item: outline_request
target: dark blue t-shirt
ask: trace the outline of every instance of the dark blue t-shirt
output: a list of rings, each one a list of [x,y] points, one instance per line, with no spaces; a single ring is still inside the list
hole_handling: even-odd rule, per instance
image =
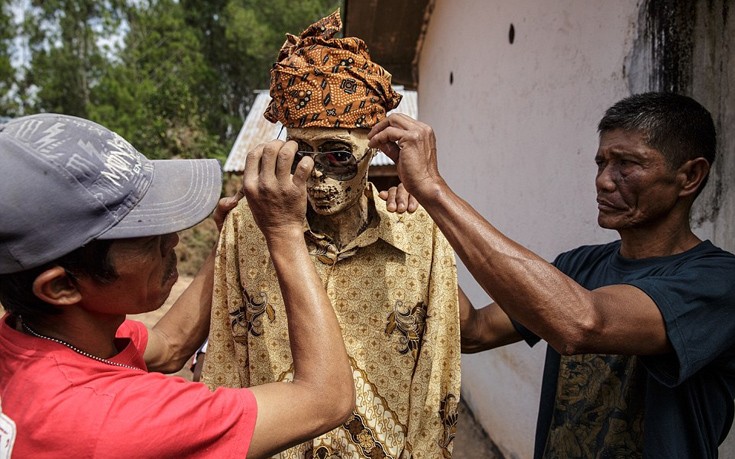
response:
[[[549,346],[547,351],[536,436],[535,457],[609,457],[702,458],[717,457],[717,448],[727,435],[733,420],[735,389],[735,256],[705,241],[688,251],[677,255],[637,260],[625,259],[619,255],[620,240],[606,245],[584,246],[561,255],[553,262],[556,267],[589,290],[612,284],[629,284],[642,290],[654,301],[662,313],[673,353],[655,356],[587,355],[561,356]],[[540,340],[532,333],[516,322],[517,329],[531,346]]]

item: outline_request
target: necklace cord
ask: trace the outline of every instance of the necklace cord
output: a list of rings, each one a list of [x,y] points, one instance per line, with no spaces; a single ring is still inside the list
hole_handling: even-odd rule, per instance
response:
[[[63,340],[56,338],[47,336],[39,333],[34,330],[25,323],[21,316],[18,316],[18,320],[20,321],[21,327],[33,336],[38,338],[43,339],[57,343],[67,347],[77,353],[85,357],[110,365],[136,370],[145,371],[141,368],[108,360],[86,352]]]

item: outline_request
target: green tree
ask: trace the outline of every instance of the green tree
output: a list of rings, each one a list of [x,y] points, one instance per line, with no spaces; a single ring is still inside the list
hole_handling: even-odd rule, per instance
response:
[[[270,69],[284,40],[286,32],[298,33],[311,23],[335,10],[342,2],[337,0],[271,0],[267,2],[260,0],[214,0],[203,2],[196,0],[180,0],[188,22],[199,34],[203,54],[214,74],[210,76],[198,93],[207,96],[202,100],[211,116],[205,121],[212,132],[218,132],[221,140],[232,142],[254,98],[254,90],[268,88]]]
[[[19,109],[17,100],[13,98],[14,92],[18,90],[16,72],[12,65],[12,60],[11,51],[12,41],[17,35],[16,27],[12,17],[11,7],[12,5],[10,0],[0,0],[0,116],[7,116],[16,115]]]
[[[31,58],[25,84],[37,88],[36,98],[32,103],[32,110],[59,112],[84,117],[88,116],[91,92],[101,77],[108,71],[109,60],[114,52],[114,46],[109,39],[119,36],[121,24],[129,7],[125,0],[32,0],[30,8],[23,23],[23,30],[27,37]]]
[[[298,33],[310,23],[332,12],[342,2],[335,0],[150,0],[15,0],[32,5],[19,32],[7,27],[10,16],[6,7],[12,0],[0,0],[0,90],[7,95],[13,83],[15,100],[28,101],[27,105],[17,108],[16,112],[55,111],[90,118],[114,129],[151,157],[225,157],[254,98],[254,90],[267,88],[270,68],[288,32]],[[14,72],[9,63],[8,43],[21,32],[30,57],[21,79],[11,80]],[[33,97],[18,98],[18,93]]]
[[[302,30],[315,21],[333,12],[342,3],[334,0],[273,0],[266,2],[255,0],[230,0],[226,10],[226,37],[231,56],[237,56],[231,63],[230,77],[233,81],[233,92],[237,94],[238,102],[249,105],[253,99],[253,89],[269,88],[269,70],[274,62],[287,32],[298,35]]]
[[[111,67],[94,92],[91,114],[129,139],[149,157],[162,158],[174,156],[190,158],[203,157],[223,157],[225,151],[217,136],[208,131],[204,122],[209,113],[202,109],[201,89],[212,79],[212,72],[203,56],[198,34],[185,23],[184,13],[179,3],[172,0],[161,0],[131,12],[128,19],[129,30],[125,39],[125,45],[117,63]]]
[[[233,58],[228,49],[225,39],[226,33],[224,17],[224,10],[228,0],[209,0],[205,2],[198,0],[180,0],[180,4],[184,13],[186,24],[196,33],[200,43],[200,50],[206,61],[209,72],[200,76],[200,86],[195,90],[199,96],[202,120],[209,131],[219,136],[220,141],[225,142],[232,137],[232,125],[238,125],[242,122],[236,110],[232,110],[228,76],[230,63]]]

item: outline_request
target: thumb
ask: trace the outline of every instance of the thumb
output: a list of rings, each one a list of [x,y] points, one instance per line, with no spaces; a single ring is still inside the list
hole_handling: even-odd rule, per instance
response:
[[[314,167],[314,162],[312,158],[308,156],[304,156],[299,162],[296,169],[293,174],[293,184],[300,188],[305,188],[306,182]]]
[[[241,188],[234,196],[224,197],[219,200],[212,217],[219,231],[221,231],[225,219],[228,214],[232,209],[236,207],[239,201],[244,195]]]

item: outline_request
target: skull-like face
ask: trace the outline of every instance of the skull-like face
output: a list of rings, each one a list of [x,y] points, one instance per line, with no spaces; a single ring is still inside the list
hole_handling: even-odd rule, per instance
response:
[[[334,215],[356,204],[365,189],[370,161],[375,151],[368,147],[368,129],[315,128],[288,128],[288,139],[297,142],[299,152],[311,153],[315,162],[315,166],[307,182],[308,199],[314,211],[321,215]]]

